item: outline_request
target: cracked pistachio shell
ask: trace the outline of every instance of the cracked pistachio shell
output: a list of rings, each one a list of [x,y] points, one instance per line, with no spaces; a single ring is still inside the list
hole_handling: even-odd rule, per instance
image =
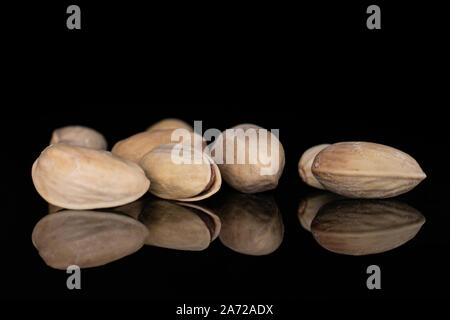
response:
[[[261,194],[256,195],[235,193],[226,197],[217,210],[217,212],[222,222],[222,226],[219,238],[224,245],[232,250],[242,254],[258,256],[270,254],[279,248],[282,242],[284,233],[284,227],[281,215],[273,196]]]
[[[37,223],[32,232],[32,242],[47,265],[53,268],[65,270],[70,265],[76,265],[82,268],[97,267],[112,262],[135,252],[141,248],[148,234],[148,230],[143,224],[132,218],[126,216],[108,212],[63,210],[46,216]]]
[[[321,193],[308,196],[301,200],[299,205],[298,212],[298,218],[301,224],[304,229],[310,232],[311,224],[321,207],[328,203],[342,198],[341,196],[328,192],[321,192]]]
[[[32,180],[37,191],[46,201],[56,206],[71,209],[90,209],[112,207],[129,203],[139,198],[147,192],[150,183],[143,171],[137,164],[113,155],[109,152],[91,149],[63,143],[56,143],[44,149],[32,166]]]
[[[220,189],[221,183],[221,175],[217,166],[208,154],[197,149],[186,146],[174,144],[165,144],[157,147],[146,154],[141,160],[139,164],[144,169],[145,173],[152,183],[149,190],[152,194],[164,199],[184,201],[198,201],[210,197]],[[180,154],[180,152],[187,156],[191,163],[177,163],[173,161],[173,154]],[[194,159],[199,159],[198,164]]]
[[[356,198],[385,198],[392,197],[406,192],[412,189],[420,183],[426,176],[416,161],[410,155],[391,147],[379,144],[366,142],[343,142],[329,146],[318,153],[313,162],[312,171],[317,180],[328,190],[347,197]]]
[[[390,200],[341,200],[327,204],[320,209],[311,226],[311,231],[316,241],[323,247],[332,252],[350,255],[364,255],[384,252],[399,247],[414,237],[425,222],[424,216],[415,209],[401,202]]]
[[[245,135],[238,135],[233,138],[228,137],[225,130],[212,147],[212,153],[215,159],[220,156],[216,153],[218,148],[222,148],[222,158],[217,160],[218,165],[224,180],[232,187],[237,190],[244,193],[256,193],[274,189],[277,187],[279,179],[283,171],[285,163],[285,158],[283,146],[279,141],[276,136],[269,131],[253,124],[241,124],[230,129],[242,129]],[[234,150],[232,159],[232,163],[227,163],[227,146],[233,146]],[[267,137],[267,143],[263,143],[259,140],[264,132]],[[255,132],[257,139],[250,140],[246,135],[249,136]],[[246,156],[240,162],[238,158],[240,154]],[[272,153],[272,141],[276,149]],[[268,171],[263,174],[264,169]]]
[[[72,144],[88,148],[102,150],[107,150],[107,142],[103,135],[95,130],[87,127],[81,126],[67,126],[54,130],[51,139],[50,144],[53,144],[61,142]]]
[[[206,147],[206,143],[201,136],[192,132],[175,132],[176,129],[167,129],[165,130],[154,130],[142,132],[120,141],[114,145],[111,152],[114,154],[137,163],[141,160],[144,155],[159,145],[171,143],[182,143],[199,149],[203,149]],[[180,138],[179,134],[183,134],[183,138]],[[184,139],[184,134],[188,135]]]
[[[139,219],[148,229],[149,233],[144,244],[155,246],[180,250],[198,251],[206,249],[209,245],[218,235],[220,231],[221,225],[220,219],[211,211],[201,206],[195,205],[189,203],[175,202],[164,200],[151,200],[146,205]]]
[[[305,151],[301,157],[298,164],[298,168],[300,176],[303,181],[310,186],[320,189],[325,189],[314,176],[311,170],[312,165],[315,157],[319,152],[331,144],[322,144],[310,148]]]
[[[192,132],[194,131],[192,127],[189,124],[182,120],[174,118],[167,118],[159,121],[147,128],[147,131],[155,130],[168,129],[177,129],[182,128]]]

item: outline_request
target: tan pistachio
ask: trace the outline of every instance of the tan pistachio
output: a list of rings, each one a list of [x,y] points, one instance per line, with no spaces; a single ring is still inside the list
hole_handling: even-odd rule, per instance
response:
[[[283,171],[285,163],[285,156],[283,146],[275,135],[268,130],[252,124],[243,124],[231,128],[231,131],[226,130],[222,134],[211,147],[211,153],[218,164],[224,180],[232,187],[240,192],[249,193],[256,193],[274,189],[277,187],[279,179]],[[234,131],[234,135],[226,134]],[[268,138],[264,141],[264,137]]]
[[[379,144],[366,142],[343,142],[334,144],[320,151],[315,158],[312,167],[312,171],[317,180],[328,190],[352,198],[385,198],[392,197],[406,192],[412,189],[420,183],[426,176],[416,161],[410,155],[391,147]]]
[[[182,120],[174,118],[167,118],[159,121],[155,123],[148,128],[147,127],[147,131],[155,130],[168,129],[180,129],[178,128],[186,129],[189,131],[193,132],[194,131],[191,125]]]
[[[221,183],[221,175],[217,166],[208,154],[200,150],[183,145],[175,144],[164,144],[153,149],[144,156],[139,163],[152,183],[149,191],[154,195],[164,199],[184,201],[198,201],[210,197],[220,189]],[[182,155],[185,158],[181,159]]]
[[[319,193],[310,195],[306,197],[301,200],[298,209],[298,218],[301,224],[304,229],[310,232],[311,230],[311,224],[321,207],[328,203],[343,198],[336,194],[328,192],[321,192]]]
[[[222,221],[222,226],[219,238],[224,245],[232,250],[242,254],[258,256],[271,254],[278,249],[282,242],[284,233],[284,227],[281,215],[274,199],[271,195],[263,194],[245,194],[231,193],[224,198],[217,209],[217,213]]]
[[[307,184],[313,187],[320,189],[325,189],[314,176],[311,170],[311,167],[313,163],[315,156],[326,147],[330,146],[330,144],[321,144],[310,148],[305,151],[302,155],[299,161],[298,165],[298,169],[301,179]]]
[[[72,144],[84,147],[101,150],[107,150],[107,142],[103,135],[95,130],[88,127],[75,125],[73,126],[68,126],[57,129],[54,130],[49,144],[53,144],[61,142]]]
[[[192,204],[183,202],[175,202],[164,200],[155,199],[148,201],[139,219],[148,229],[149,233],[144,244],[155,246],[180,250],[198,251],[206,249],[210,244],[219,234],[221,227],[220,219],[210,210],[202,206]]]
[[[96,150],[64,143],[57,143],[46,148],[35,161],[32,168],[32,180],[37,191],[47,202],[60,207],[71,209],[90,209],[112,207],[132,202],[147,192],[150,184],[143,171],[138,165],[130,161],[116,156],[106,151]]]
[[[413,238],[425,222],[424,216],[417,210],[401,202],[390,200],[340,200],[326,204],[321,208],[311,224],[311,231],[316,241],[323,247],[332,252],[349,255],[364,255],[384,252],[399,247]]]
[[[145,239],[148,235],[148,230],[142,223],[129,217],[109,212],[64,210],[46,216],[37,223],[32,232],[32,242],[47,265],[53,268],[65,270],[69,265],[76,265],[82,268],[97,267],[112,262],[135,252],[143,246]]]
[[[167,129],[165,130],[152,130],[139,133],[118,142],[114,145],[111,152],[114,154],[137,163],[141,160],[144,155],[159,145],[171,143],[182,143],[199,149],[203,149],[206,147],[206,143],[202,137],[196,133],[185,131],[186,132],[176,131],[178,129]]]

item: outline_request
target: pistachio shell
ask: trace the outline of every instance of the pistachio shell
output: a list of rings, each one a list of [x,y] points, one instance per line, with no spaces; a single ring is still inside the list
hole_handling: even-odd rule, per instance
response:
[[[331,193],[327,192],[321,192],[321,193],[310,195],[301,200],[299,205],[298,212],[298,218],[301,224],[304,229],[310,232],[311,231],[310,227],[313,220],[317,214],[321,207],[328,203],[343,198],[336,194]]]
[[[108,212],[63,210],[46,216],[39,221],[34,228],[32,235],[32,242],[47,265],[57,269],[65,269],[70,265],[76,265],[82,268],[100,266],[119,259],[135,252],[141,248],[148,233],[147,228],[136,220],[129,217]]]
[[[220,231],[220,219],[213,213],[209,210],[200,206],[178,202],[172,202],[165,200],[151,200],[146,205],[139,219],[149,229],[149,234],[145,242],[148,245],[180,250],[188,250],[197,251],[206,249],[209,245],[218,235]]]
[[[227,247],[239,253],[257,256],[270,254],[279,248],[283,239],[284,231],[284,227],[281,215],[275,201],[271,196],[263,194],[253,195],[232,193],[225,198],[217,210],[217,212],[222,222],[222,226],[219,238],[222,243]]]
[[[282,145],[274,134],[265,129],[255,125],[249,124],[244,124],[233,127],[232,129],[242,129],[247,136],[254,130],[258,141],[251,140],[243,135],[235,135],[234,141],[228,141],[226,132],[225,130],[212,147],[213,158],[220,157],[217,153],[217,148],[222,149],[222,156],[217,161],[220,171],[225,181],[236,190],[246,193],[255,193],[275,189],[284,168],[285,161],[284,150]],[[227,163],[227,145],[233,144],[234,148],[232,163]],[[267,144],[261,143],[260,138],[263,133],[267,133]],[[272,139],[276,139],[273,144],[278,147],[277,152],[272,152]],[[243,163],[239,161],[239,154],[246,155]],[[262,168],[269,170],[271,174],[262,174]],[[251,158],[254,156],[255,161],[252,163]],[[253,151],[258,153],[250,156]]]
[[[46,148],[34,163],[32,169],[32,177],[34,185],[39,194],[48,202],[54,205],[70,209],[88,209],[112,207],[129,203],[141,197],[148,189],[150,184],[143,171],[137,164],[113,155],[109,152],[91,149],[63,143],[57,143]]]
[[[148,153],[141,159],[140,164],[147,176],[153,182],[149,191],[160,198],[183,201],[196,201],[207,198],[215,193],[220,189],[221,183],[221,177],[220,172],[217,166],[214,162],[206,153],[188,146],[181,146],[181,150],[191,157],[193,163],[175,163],[172,159],[173,151],[177,144],[165,144],[155,148]],[[194,163],[195,156],[201,159],[201,163]]]
[[[311,167],[313,163],[315,156],[326,147],[330,146],[330,144],[321,144],[316,146],[315,146],[308,149],[304,152],[299,161],[298,166],[299,173],[303,181],[307,184],[313,187],[320,189],[325,189],[314,176],[311,170]]]
[[[93,129],[87,127],[81,126],[67,126],[54,130],[53,132],[50,143],[51,144],[62,142],[68,143],[84,147],[101,150],[107,150],[107,144],[106,140],[102,134]]]
[[[152,130],[171,129],[177,129],[181,128],[186,129],[192,132],[194,131],[192,127],[193,126],[191,126],[185,122],[179,119],[172,118],[168,118],[159,121],[152,125],[146,130],[148,131]]]
[[[390,200],[342,200],[327,204],[321,208],[311,224],[311,231],[316,241],[323,247],[333,252],[350,255],[362,255],[373,254],[387,251],[402,245],[414,237],[425,222],[425,218],[415,209],[403,203]]]
[[[313,163],[312,171],[317,180],[328,190],[348,197],[357,198],[383,198],[392,197],[406,192],[412,189],[423,180],[426,176],[416,161],[409,155],[394,148],[387,146],[373,143],[363,142],[343,142],[329,146],[317,154]]]
[[[203,149],[206,147],[206,143],[201,136],[192,132],[186,132],[188,135],[185,141],[184,134],[182,139],[177,135],[181,132],[174,132],[178,129],[168,129],[166,130],[155,130],[142,132],[120,141],[115,144],[111,152],[119,156],[132,161],[138,163],[144,155],[159,145],[171,143],[178,143],[180,142],[184,144],[189,145],[195,148]]]

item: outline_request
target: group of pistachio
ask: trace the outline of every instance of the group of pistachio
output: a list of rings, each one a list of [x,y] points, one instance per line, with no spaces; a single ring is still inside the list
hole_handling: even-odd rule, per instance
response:
[[[49,214],[40,220],[33,229],[32,240],[46,264],[56,269],[64,269],[73,264],[83,268],[98,266],[114,261],[139,250],[144,244],[180,250],[205,250],[221,231],[223,221],[212,211],[200,205],[189,203],[207,198],[220,190],[223,177],[230,185],[241,192],[254,193],[276,188],[284,166],[284,151],[277,138],[269,133],[267,149],[275,144],[278,152],[265,152],[255,162],[239,164],[238,158],[244,150],[246,160],[250,149],[246,143],[233,144],[236,149],[232,161],[214,161],[205,140],[186,123],[177,119],[163,119],[144,131],[116,143],[111,152],[107,151],[107,143],[103,135],[93,129],[82,126],[70,126],[57,129],[53,132],[49,146],[43,150],[32,166],[32,180],[37,191],[49,204]],[[228,227],[223,234],[224,242],[235,250],[257,255],[273,251],[280,242],[278,237],[262,246],[260,235],[254,247],[251,241],[241,241],[242,237],[235,237],[235,227]],[[177,163],[172,160],[175,148],[194,159],[201,158],[200,162]],[[272,156],[277,157],[277,166],[272,175],[260,175],[260,168],[270,163]],[[267,130],[257,126],[245,124],[234,127],[245,131],[252,129],[257,136],[268,134]],[[180,129],[184,129],[188,139],[174,142],[174,132]],[[229,221],[243,221],[227,218],[228,226],[240,225]],[[225,147],[227,138],[225,134],[221,137]],[[151,197],[142,197],[148,192],[152,193]],[[282,234],[282,228],[278,228],[277,235]],[[266,229],[257,227],[259,233]],[[236,138],[245,140],[245,135]],[[253,232],[246,239],[252,238]]]
[[[221,188],[222,178],[233,188],[243,193],[258,193],[276,188],[285,164],[284,148],[277,137],[266,129],[254,125],[244,124],[232,127],[243,131],[243,135],[229,136],[224,131],[216,141],[208,146],[206,142],[190,125],[179,119],[163,119],[143,131],[116,143],[109,153],[104,136],[93,129],[81,126],[69,126],[54,130],[49,146],[43,150],[32,166],[32,180],[37,191],[50,205],[50,212],[59,212],[42,218],[33,229],[32,241],[46,263],[54,268],[63,269],[72,264],[87,267],[100,266],[135,252],[145,244],[181,250],[203,250],[220,235],[224,217],[229,221],[242,221],[239,216],[247,205],[242,201],[220,217],[213,211],[196,204],[188,203],[210,197]],[[415,160],[401,151],[379,144],[363,142],[345,142],[331,145],[320,145],[309,149],[300,157],[299,174],[308,185],[353,198],[387,198],[409,191],[426,177]],[[256,246],[249,240],[255,231],[266,229],[248,227],[249,237],[236,237],[236,228],[227,228],[222,240],[236,251],[254,255],[267,254],[279,246],[283,232],[282,223],[275,223],[277,237],[267,237],[271,241],[262,242],[259,234]],[[200,162],[174,162],[174,151],[180,152],[192,159],[201,159]],[[189,138],[174,141],[175,132],[182,128]],[[156,197],[152,200],[142,199],[148,191]],[[257,140],[252,140],[245,134],[251,129]]]
[[[90,128],[79,126],[68,126],[54,131],[49,146],[42,151],[32,167],[32,177],[35,188],[46,201],[54,205],[70,209],[90,209],[114,207],[135,201],[148,191],[159,198],[182,201],[197,201],[210,197],[221,188],[222,178],[236,190],[247,193],[262,192],[276,187],[284,167],[284,150],[276,137],[265,129],[254,125],[241,125],[233,128],[242,128],[246,131],[252,129],[258,135],[264,133],[269,135],[268,144],[272,138],[277,140],[278,152],[268,152],[258,156],[256,162],[240,164],[237,158],[242,154],[242,150],[235,150],[231,163],[225,159],[226,152],[222,153],[224,159],[217,164],[212,158],[205,140],[195,132],[189,124],[177,119],[165,119],[156,123],[143,132],[138,133],[116,143],[110,152],[106,151],[107,145],[105,138],[98,132]],[[276,156],[278,166],[272,174],[260,175],[260,168],[271,161],[270,157]],[[198,162],[178,163],[173,160],[174,148],[177,152],[181,151],[192,159],[202,159]],[[185,129],[189,134],[188,139],[173,141],[174,130]],[[244,148],[245,159],[253,149],[244,144],[236,143],[234,148]],[[222,138],[224,149],[227,144],[225,133]],[[246,139],[242,136],[237,139]]]

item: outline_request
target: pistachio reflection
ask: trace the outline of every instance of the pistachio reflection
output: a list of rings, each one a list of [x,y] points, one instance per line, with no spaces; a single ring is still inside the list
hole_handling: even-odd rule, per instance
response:
[[[131,254],[140,249],[143,245],[148,232],[143,224],[125,215],[111,212],[91,211],[61,210],[47,215],[38,222],[32,231],[32,242],[47,265],[57,269],[65,269],[70,265],[76,265],[82,268],[94,267],[106,264]]]
[[[315,193],[308,196],[301,200],[298,209],[298,218],[303,228],[310,232],[311,232],[311,224],[318,212],[321,207],[330,202],[335,200],[342,199],[342,196],[333,193],[327,192],[322,192],[318,193]]]
[[[173,202],[168,200],[150,199],[146,204],[138,219],[148,228],[149,234],[144,244],[173,249],[182,250],[198,251],[206,249],[209,245],[218,236],[221,226],[220,218],[207,208],[191,203]]]
[[[316,241],[327,250],[337,253],[349,255],[364,255],[380,253],[391,250],[404,244],[415,236],[425,222],[425,218],[420,212],[406,204],[392,200],[339,200],[324,205],[313,220],[311,224],[311,231]]]
[[[284,227],[281,215],[273,196],[265,194],[244,194],[232,192],[226,196],[217,211],[222,221],[222,229],[219,237],[222,243],[229,248],[239,253],[256,256],[269,254],[277,250],[282,241],[284,232]]]

